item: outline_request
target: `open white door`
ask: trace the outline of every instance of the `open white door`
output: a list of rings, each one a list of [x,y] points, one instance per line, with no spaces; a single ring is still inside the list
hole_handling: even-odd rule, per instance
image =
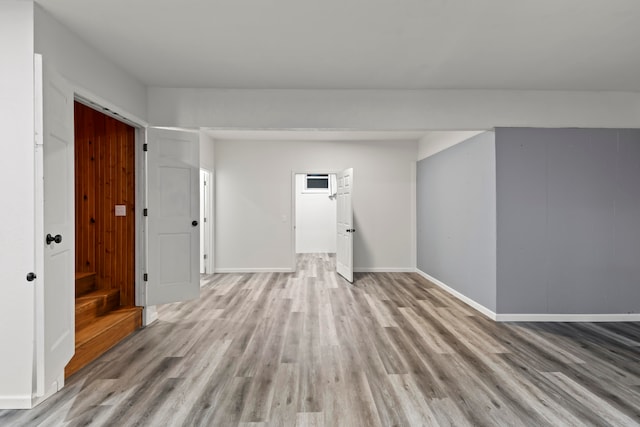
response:
[[[187,300],[199,297],[199,260],[200,256],[199,205],[199,137],[197,133],[150,128],[148,132],[147,170],[148,198],[148,261],[146,295],[146,306]]]
[[[353,238],[355,230],[353,226],[352,193],[353,195],[353,169],[349,168],[337,174],[337,256],[337,272],[350,282],[353,282]]]
[[[36,154],[36,252],[36,379],[36,396],[42,396],[56,391],[64,386],[64,368],[74,354],[75,336],[75,325],[74,281],[75,277],[74,168],[73,91],[66,81],[52,70],[42,65],[42,56],[36,55]]]

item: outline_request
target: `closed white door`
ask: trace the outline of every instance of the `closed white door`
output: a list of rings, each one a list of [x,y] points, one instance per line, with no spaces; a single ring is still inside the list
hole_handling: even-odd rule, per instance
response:
[[[353,184],[353,169],[349,168],[337,174],[337,252],[336,256],[337,266],[337,272],[350,282],[353,282],[353,239],[355,231],[353,227],[353,211],[352,206]]]
[[[37,217],[36,232],[36,283],[36,395],[41,396],[59,390],[64,384],[64,368],[74,354],[75,338],[75,323],[74,284],[75,278],[74,167],[73,91],[66,81],[52,70],[42,66],[42,57],[36,54],[36,198],[36,213]]]
[[[200,198],[199,185],[199,138],[198,133],[150,128],[148,132],[147,170],[148,198],[148,261],[146,291],[146,306],[193,299],[199,296],[200,220],[199,203]]]

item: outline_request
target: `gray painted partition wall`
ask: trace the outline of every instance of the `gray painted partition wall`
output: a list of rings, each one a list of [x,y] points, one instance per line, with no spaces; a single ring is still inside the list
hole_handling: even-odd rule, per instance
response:
[[[417,168],[417,268],[464,295],[495,312],[496,308],[496,227],[495,136],[493,132],[486,132],[418,162]]]
[[[592,129],[552,129],[500,128],[496,131],[497,238],[497,313],[598,314],[638,313],[640,309],[640,130]]]
[[[498,314],[623,314],[640,312],[640,130],[497,128],[494,133],[482,134],[419,162],[417,168],[417,268]]]

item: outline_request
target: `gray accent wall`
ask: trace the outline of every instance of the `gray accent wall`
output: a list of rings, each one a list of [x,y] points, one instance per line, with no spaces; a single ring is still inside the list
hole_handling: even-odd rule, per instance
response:
[[[497,207],[497,312],[507,314],[607,314],[640,312],[640,130],[498,128],[495,132]]]
[[[417,162],[417,268],[492,311],[496,310],[496,180],[495,136],[493,132],[487,132]]]

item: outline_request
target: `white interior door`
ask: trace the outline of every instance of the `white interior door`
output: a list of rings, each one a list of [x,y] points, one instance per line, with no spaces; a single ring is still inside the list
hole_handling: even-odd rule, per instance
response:
[[[59,390],[64,384],[64,368],[74,354],[75,338],[75,318],[74,285],[75,278],[74,167],[73,91],[66,81],[53,71],[43,66],[41,56],[37,55],[36,60],[36,185],[37,205],[36,246],[37,250],[36,261],[37,280],[36,289],[36,376],[37,380],[36,395],[40,396]]]
[[[353,183],[353,169],[349,168],[337,174],[337,253],[336,257],[337,267],[337,272],[350,282],[353,282],[353,239],[355,231],[353,227],[353,212],[352,205]]]
[[[146,305],[154,305],[191,299],[199,297],[199,257],[200,251],[199,200],[199,137],[197,133],[150,128],[148,134],[147,168],[148,200],[148,261],[146,295]]]

